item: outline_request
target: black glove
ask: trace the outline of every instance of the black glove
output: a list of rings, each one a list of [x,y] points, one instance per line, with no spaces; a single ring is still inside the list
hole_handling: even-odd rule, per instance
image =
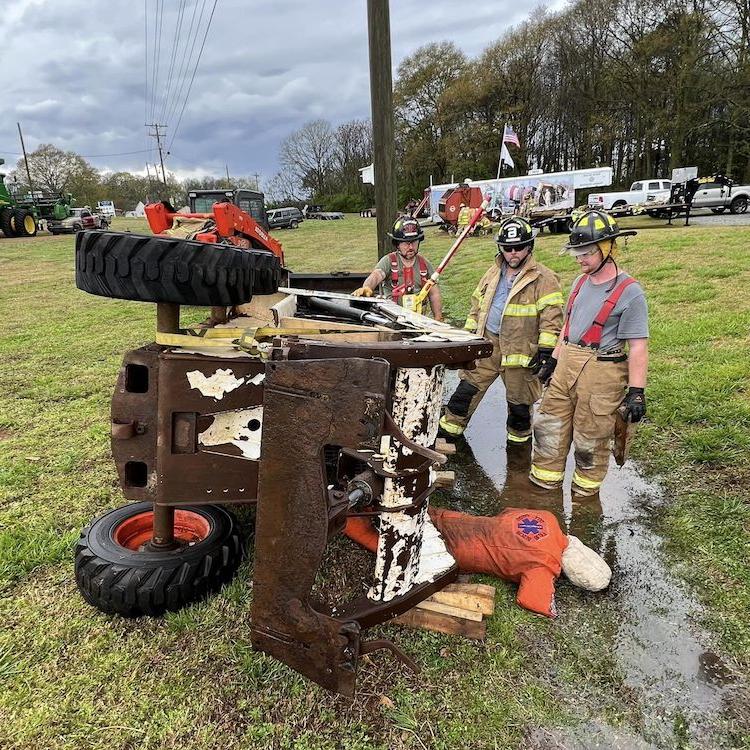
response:
[[[550,355],[535,375],[543,385],[547,385],[550,380],[557,365],[558,360],[554,356]]]
[[[624,408],[626,419],[629,418],[632,423],[637,423],[645,416],[646,410],[646,406],[645,393],[643,388],[633,387],[629,387],[626,396],[622,403]]]
[[[554,350],[547,348],[539,348],[537,352],[533,356],[529,362],[528,367],[534,375],[538,375],[539,372],[544,366],[552,355]]]

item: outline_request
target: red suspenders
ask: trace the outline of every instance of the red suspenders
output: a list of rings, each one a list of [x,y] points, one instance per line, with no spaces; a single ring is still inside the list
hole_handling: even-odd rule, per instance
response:
[[[392,297],[395,302],[399,303],[402,296],[406,293],[411,293],[414,286],[414,267],[403,266],[403,276],[404,280],[403,284],[399,284],[399,267],[397,254],[394,252],[389,255],[391,267]],[[419,268],[421,286],[424,286],[429,276],[427,265],[425,260],[420,254],[417,257]]]
[[[600,345],[604,326],[607,320],[626,288],[636,281],[632,278],[628,278],[621,281],[605,301],[594,319],[593,323],[580,339],[580,345],[598,349]],[[584,274],[578,281],[569,298],[566,310],[566,319],[563,334],[563,339],[567,343],[569,339],[570,316],[574,302],[587,278]]]

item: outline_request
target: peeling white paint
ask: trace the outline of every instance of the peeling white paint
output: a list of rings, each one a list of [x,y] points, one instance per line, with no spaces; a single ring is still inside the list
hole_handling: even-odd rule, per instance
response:
[[[263,410],[261,405],[248,408],[216,413],[212,423],[206,430],[198,435],[198,444],[208,447],[212,447],[231,444],[239,448],[246,459],[258,460],[260,456]]]
[[[382,512],[374,583],[367,596],[374,601],[388,601],[407,592],[416,584],[432,580],[441,572],[449,568],[453,562],[436,530],[430,531],[426,503],[418,514],[411,515],[401,512]],[[431,368],[401,368],[397,370],[392,409],[394,420],[408,438],[421,446],[431,446],[436,438],[443,394],[444,365]],[[410,503],[426,487],[417,481],[418,475],[384,480],[382,506],[396,507]],[[409,456],[413,451],[401,445],[397,439],[391,439],[383,468],[390,471],[395,471],[400,456]],[[430,482],[434,479],[430,471]]]
[[[183,354],[195,354],[210,357],[233,359],[258,359],[258,357],[252,355],[245,351],[229,346],[225,347],[209,347],[202,349],[174,348],[172,352]]]
[[[247,381],[249,384],[256,385],[260,385],[265,379],[265,373],[258,373]]]
[[[187,378],[191,388],[199,390],[203,396],[210,397],[220,400],[228,393],[238,388],[245,382],[243,378],[236,378],[231,369],[218,369],[212,375],[208,377],[198,370],[187,372]]]

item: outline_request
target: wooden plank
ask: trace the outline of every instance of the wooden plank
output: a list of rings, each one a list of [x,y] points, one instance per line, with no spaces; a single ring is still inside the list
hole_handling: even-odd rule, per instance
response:
[[[482,620],[482,612],[475,607],[470,609],[457,606],[453,606],[435,601],[431,597],[415,605],[417,608],[452,616],[461,619],[465,619],[478,622]]]
[[[458,582],[450,584],[441,591],[449,591],[453,592],[471,594],[482,597],[494,598],[496,590],[494,586],[477,583],[472,583],[468,580],[463,579],[470,579],[470,576],[464,575],[459,575]]]
[[[478,622],[420,609],[414,608],[391,621],[391,622],[409,627],[434,631],[451,635],[458,635],[477,640],[484,640],[486,633],[486,621]]]
[[[492,615],[495,609],[494,594],[492,597],[480,596],[474,594],[457,591],[452,591],[447,589],[435,593],[430,597],[426,601],[448,606],[462,610],[467,610],[487,615]]]
[[[435,486],[439,489],[452,489],[455,483],[455,471],[436,471]]]
[[[437,438],[435,445],[435,450],[445,455],[451,455],[455,454],[457,449],[455,444],[450,442],[443,438]]]

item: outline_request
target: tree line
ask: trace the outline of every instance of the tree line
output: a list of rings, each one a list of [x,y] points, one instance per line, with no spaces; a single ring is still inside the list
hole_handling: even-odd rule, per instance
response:
[[[519,136],[521,148],[510,147],[516,168],[503,174],[524,174],[531,168],[553,171],[611,165],[615,188],[648,177],[669,177],[674,167],[696,166],[701,176],[720,171],[744,183],[750,182],[750,0],[576,0],[559,13],[538,12],[472,59],[450,42],[430,43],[417,50],[398,65],[394,93],[399,201],[420,196],[425,186],[469,178],[484,179],[496,175],[504,124],[510,123]],[[371,135],[365,122],[336,129],[324,121],[317,121],[290,135],[280,152],[281,171],[276,179],[288,197],[315,199],[350,194],[350,202],[362,203],[370,199],[366,189],[354,182],[346,157],[357,156],[359,168],[372,162]]]
[[[399,64],[393,89],[399,198],[402,205],[430,184],[495,176],[504,124],[510,123],[520,138],[520,148],[510,147],[516,168],[503,174],[524,174],[531,168],[553,171],[611,165],[615,188],[640,178],[669,177],[674,167],[697,166],[700,176],[719,171],[741,182],[750,183],[750,0],[574,0],[562,11],[552,13],[541,10],[472,59],[449,41],[423,45]],[[373,204],[373,186],[361,184],[359,169],[373,162],[372,132],[369,120],[354,120],[337,125],[318,118],[290,134],[279,147],[279,172],[262,186],[269,205],[320,203],[332,210],[353,211]],[[227,187],[225,178],[206,178],[180,183],[170,174],[166,185],[155,175],[145,177],[125,172],[101,174],[81,157],[46,144],[29,156],[34,189],[73,193],[80,205],[110,198],[119,207],[132,208],[140,201],[170,198],[183,204],[190,189]],[[29,189],[22,159],[10,177],[12,188],[21,191]],[[233,187],[258,187],[250,178],[232,177]]]

